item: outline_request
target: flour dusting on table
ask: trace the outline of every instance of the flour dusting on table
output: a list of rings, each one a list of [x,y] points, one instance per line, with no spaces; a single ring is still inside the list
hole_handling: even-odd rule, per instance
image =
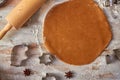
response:
[[[43,23],[46,13],[51,7],[57,4],[68,0],[48,0],[45,5],[32,17],[28,23],[29,24],[24,26],[24,27],[17,31],[14,29],[13,29],[8,33],[4,39],[0,41],[0,80],[67,80],[65,76],[65,72],[72,71],[76,74],[75,75],[71,80],[120,80],[120,61],[117,61],[108,65],[107,63],[106,65],[105,55],[109,54],[113,54],[113,49],[115,49],[120,48],[120,4],[115,4],[111,6],[107,7],[105,7],[105,1],[107,0],[96,0],[96,2],[101,8],[105,13],[111,25],[111,29],[113,33],[113,39],[110,44],[106,49],[101,56],[97,58],[94,62],[88,65],[78,66],[69,65],[62,62],[56,58],[52,64],[48,65],[39,62],[40,59],[35,56],[31,58],[27,59],[30,62],[23,65],[25,66],[18,66],[20,67],[12,66],[11,65],[11,52],[12,48],[16,45],[25,43],[26,44],[35,43],[39,44],[39,52],[41,57],[43,53],[47,53],[47,52],[43,47],[42,31]],[[0,19],[0,29],[7,23],[5,19],[4,18],[13,7],[12,5],[9,5],[1,9],[0,10]],[[26,69],[30,69],[32,72],[33,73],[29,76],[25,76],[23,71]],[[52,74],[52,76],[48,76],[47,74]],[[20,0],[15,0],[18,1]],[[30,65],[25,65],[28,64]]]

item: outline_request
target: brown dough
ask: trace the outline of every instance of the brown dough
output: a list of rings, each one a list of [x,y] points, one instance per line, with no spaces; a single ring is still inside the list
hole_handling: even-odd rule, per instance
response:
[[[70,1],[60,4],[52,8],[48,13],[45,20],[44,27],[44,32],[43,32],[45,43],[46,48],[53,54],[55,55],[63,61],[70,64],[77,65],[82,65],[87,64],[95,60],[102,52],[107,46],[109,43],[111,39],[112,35],[110,30],[110,26],[103,12],[93,0],[70,0]]]

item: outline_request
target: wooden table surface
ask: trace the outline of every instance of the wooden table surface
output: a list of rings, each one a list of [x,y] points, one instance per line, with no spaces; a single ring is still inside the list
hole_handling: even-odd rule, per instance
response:
[[[40,44],[40,46],[41,46],[43,42],[42,37],[42,32],[44,19],[47,12],[52,6],[60,2],[64,1],[66,0],[49,0],[51,1],[47,1],[45,5],[27,22],[27,25],[24,25],[21,29],[17,30],[13,28],[1,41],[0,39],[0,80],[42,80],[42,77],[47,73],[53,73],[56,77],[56,75],[60,77],[60,78],[55,80],[59,80],[69,80],[64,77],[65,72],[69,71],[73,71],[75,76],[70,80],[119,80],[120,80],[120,61],[117,61],[110,64],[106,64],[105,55],[108,54],[113,54],[113,49],[120,48],[120,19],[119,8],[120,6],[118,5],[115,7],[113,7],[109,8],[108,6],[107,8],[102,6],[104,0],[96,0],[100,3],[99,4],[105,12],[111,25],[111,27],[113,34],[113,39],[110,44],[100,57],[99,57],[92,63],[88,65],[79,66],[75,66],[63,63],[58,59],[52,64],[47,66],[43,64],[39,64],[35,66],[34,66],[16,67],[10,66],[11,50],[13,47],[14,46],[18,44],[28,43],[32,43],[32,42]],[[5,7],[1,8],[0,9],[0,29],[2,29],[5,25],[7,22],[5,19],[5,17],[15,6],[20,0],[9,0],[9,2]],[[27,77],[25,77],[22,73],[22,69],[23,71],[26,67],[29,68],[33,69],[36,73],[34,75]],[[111,14],[111,9],[112,8],[112,10],[116,9],[118,12]],[[114,18],[114,16],[117,16],[117,18]],[[54,80],[56,79],[48,79],[50,80]],[[41,51],[43,51],[41,47]]]

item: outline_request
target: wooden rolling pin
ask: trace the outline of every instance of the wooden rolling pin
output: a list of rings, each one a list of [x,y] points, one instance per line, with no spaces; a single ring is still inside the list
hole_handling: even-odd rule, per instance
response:
[[[46,0],[22,0],[8,15],[6,18],[6,19],[8,22],[6,26],[0,31],[0,39],[2,39],[7,32],[13,27],[16,27],[14,28],[18,29],[32,16],[41,6]]]

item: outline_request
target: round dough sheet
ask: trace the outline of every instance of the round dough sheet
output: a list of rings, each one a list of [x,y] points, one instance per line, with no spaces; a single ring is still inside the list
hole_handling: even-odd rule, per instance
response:
[[[97,5],[94,1],[90,0],[70,0],[70,1],[60,4],[52,8],[48,13],[45,19],[44,26],[44,30],[43,34],[45,42],[45,46],[50,52],[58,57],[58,58],[67,63],[75,65],[82,65],[90,63],[96,59],[108,45],[111,39],[112,35],[110,30],[110,26],[103,12]]]

